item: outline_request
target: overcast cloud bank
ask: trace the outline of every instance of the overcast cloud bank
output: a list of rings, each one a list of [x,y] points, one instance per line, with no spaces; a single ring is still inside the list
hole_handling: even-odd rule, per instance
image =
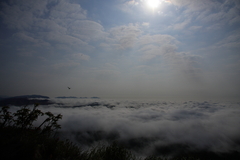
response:
[[[100,97],[150,97],[162,95],[171,97],[174,92],[177,96],[210,97],[239,98],[240,65],[239,46],[240,46],[239,33],[240,15],[239,11],[240,3],[235,0],[224,0],[220,1],[212,0],[162,0],[157,8],[153,11],[148,8],[145,0],[105,0],[99,1],[93,0],[83,1],[61,0],[27,0],[23,1],[15,0],[3,0],[0,4],[0,24],[3,31],[0,37],[0,44],[1,50],[0,59],[2,66],[0,70],[2,90],[2,94],[11,96],[15,95],[30,94],[38,90],[39,94],[54,96],[61,94],[66,95],[66,87],[71,84],[72,89],[69,95],[80,96],[91,96],[95,94]]]

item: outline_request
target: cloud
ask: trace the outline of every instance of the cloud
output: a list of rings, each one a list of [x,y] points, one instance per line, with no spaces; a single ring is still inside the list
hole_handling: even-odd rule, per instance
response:
[[[33,20],[35,20],[34,15],[39,16],[44,13],[40,12],[45,10],[46,1],[42,1],[34,2],[31,1],[25,2],[16,1],[12,1],[9,3],[10,4],[2,2],[3,10],[1,10],[0,14],[3,19],[3,21],[9,28],[22,30],[27,29],[31,29],[31,25],[33,24]]]
[[[70,3],[67,1],[59,1],[59,2],[54,4],[54,2],[53,2],[49,4],[49,8],[51,11],[49,15],[50,19],[52,19],[56,21],[58,23],[62,24],[62,20],[64,20],[65,24],[63,25],[67,25],[68,22],[72,22],[72,20],[86,19],[86,11],[82,9],[80,5],[72,3]]]
[[[21,32],[23,33],[20,32],[18,34],[17,32],[14,36],[17,38],[30,43],[34,43],[32,44],[39,42],[37,40],[30,36],[25,33]]]
[[[144,26],[148,27],[150,24],[148,22],[144,22],[143,21],[142,26]]]
[[[76,50],[84,51],[94,48],[88,43],[91,41],[95,41],[100,38],[104,36],[103,28],[100,24],[93,21],[87,20],[87,15],[86,10],[82,9],[80,5],[71,3],[67,1],[47,1],[36,1],[33,3],[32,1],[24,2],[15,1],[11,1],[11,3],[3,3],[4,8],[1,12],[1,17],[3,18],[3,22],[11,29],[15,29],[17,38],[18,40],[22,40],[33,43],[40,48],[44,48],[53,52],[57,52],[60,50],[64,50],[70,52],[76,52]],[[31,50],[32,46],[27,47]],[[8,38],[12,41],[15,39]],[[17,47],[21,48],[21,44]],[[44,44],[50,44],[47,46]]]
[[[172,28],[174,30],[183,30],[187,28],[188,28],[189,24],[191,23],[191,19],[187,18],[188,19],[183,20],[183,22],[178,22],[169,28]]]
[[[84,40],[85,41],[89,42],[90,41],[94,41],[102,39],[107,35],[104,31],[103,26],[96,22],[88,20],[84,20],[80,21],[76,20],[69,26],[69,31],[71,34],[71,35],[79,38]]]
[[[112,28],[111,29],[109,32],[110,33],[110,37],[115,41],[115,45],[119,47],[117,49],[123,50],[128,49],[129,49],[133,48],[135,44],[138,39],[138,37],[141,33],[142,32],[137,24],[132,24],[130,23],[129,25],[125,25]]]
[[[135,0],[131,0],[126,2],[128,5],[138,5],[140,3]]]
[[[188,29],[195,31],[199,31],[198,30],[202,29],[202,26],[192,26]]]
[[[159,63],[159,61],[171,70],[172,73],[176,73],[180,75],[182,74],[184,75],[186,79],[193,81],[200,81],[201,77],[201,71],[202,57],[191,54],[190,53],[178,52],[178,44],[180,43],[177,39],[172,36],[168,35],[147,35],[140,37],[138,41],[139,50],[138,51],[141,57],[141,60],[146,61],[151,61],[153,64],[153,60],[154,60],[158,59],[157,63]]]
[[[195,20],[204,22],[205,24],[212,25],[218,24],[225,25],[234,25],[238,23],[239,22],[239,18],[238,13],[237,11],[239,6],[238,2],[237,2],[233,0],[229,0],[222,3],[222,2],[215,1],[211,0],[205,0],[199,1],[195,0],[189,1],[191,0],[179,0],[181,1],[172,0],[171,2],[175,5],[182,7],[184,6],[185,8],[183,12],[184,16],[191,18],[191,23],[192,22],[196,21]],[[178,24],[178,27],[187,25],[184,22],[180,24]]]
[[[90,56],[80,53],[76,53],[78,54],[74,54],[73,57],[75,59],[83,60],[88,61],[90,58]]]
[[[120,0],[119,2],[121,3],[118,5],[118,9],[124,12],[132,14],[134,13],[133,10],[134,7],[139,5],[139,0],[130,0],[124,1],[126,0]]]
[[[176,39],[177,38],[175,38],[170,35],[165,35],[158,34],[154,35],[145,35],[140,38],[139,39],[139,45],[151,44],[152,43],[156,45],[172,44],[174,44],[178,43]]]
[[[203,1],[194,0],[171,0],[172,4],[179,6],[184,6],[189,9],[187,10],[190,11],[201,11],[207,8],[213,7],[211,8],[213,8],[215,4],[215,8],[217,4],[220,4],[220,2],[218,2],[210,0],[211,1],[207,0],[201,0]]]
[[[80,46],[84,47],[88,46],[88,44],[82,40],[80,39],[67,34],[63,34],[58,32],[49,32],[51,33],[43,34],[42,33],[43,38],[53,46],[55,46],[58,50],[59,46],[60,45],[64,45],[72,47],[79,48]]]
[[[63,114],[63,120],[61,121],[63,136],[70,138],[82,146],[90,146],[97,143],[104,142],[110,142],[116,140],[137,152],[144,155],[151,154],[161,155],[160,149],[172,145],[186,145],[185,152],[205,150],[220,153],[227,153],[232,151],[236,151],[240,152],[239,135],[240,131],[237,127],[240,121],[239,115],[240,113],[238,109],[239,103],[216,102],[206,101],[199,102],[197,101],[187,101],[183,102],[139,100],[109,100],[101,99],[97,100],[87,99],[75,99],[74,101],[69,99],[58,99],[57,102],[64,105],[56,105],[49,108],[41,108],[41,109]],[[176,154],[180,147],[172,148],[168,154]]]
[[[49,70],[53,69],[54,73],[55,72],[54,74],[58,73],[60,70],[61,74],[63,73],[66,74],[70,72],[74,72],[77,69],[81,70],[80,69],[81,66],[82,68],[82,63],[86,62],[91,60],[90,56],[87,55],[82,53],[77,53],[75,54],[71,54],[71,56],[67,55],[66,55],[62,58],[64,59],[56,62],[58,63],[54,63],[50,66]]]
[[[24,81],[30,79],[34,73],[42,76],[46,85],[56,86],[50,90],[56,94],[61,85],[49,85],[48,81],[52,81],[56,75],[59,84],[67,81],[67,77],[85,93],[93,93],[104,94],[107,88],[109,96],[114,94],[119,95],[153,95],[179,92],[179,95],[190,94],[197,92],[204,96],[206,92],[220,92],[225,95],[230,95],[230,92],[236,92],[239,78],[239,57],[238,53],[239,47],[238,25],[239,21],[238,10],[240,2],[232,0],[225,1],[203,0],[171,0],[169,4],[163,3],[158,7],[161,14],[157,13],[153,14],[143,6],[143,1],[137,0],[121,0],[108,3],[101,3],[97,9],[92,4],[81,6],[81,2],[64,0],[57,1],[53,0],[19,1],[13,0],[8,2],[2,2],[0,14],[5,31],[1,40],[2,52],[7,54],[1,54],[2,65],[6,70],[2,77],[11,77],[11,82],[15,84],[15,75],[23,74],[28,76],[18,84],[21,90],[25,90]],[[115,9],[119,4],[129,12],[123,13]],[[10,82],[5,78],[3,86]],[[8,93],[12,94],[11,91],[17,87],[12,87]],[[39,86],[40,80],[34,85]],[[110,90],[109,86],[115,88]],[[50,92],[48,88],[45,92]],[[12,59],[15,55],[17,58]]]
[[[145,60],[150,60],[157,57],[157,56],[161,56],[165,55],[170,54],[173,52],[176,52],[177,45],[176,47],[177,40],[173,37],[169,35],[147,35],[140,37],[138,41],[139,51],[141,54],[142,52],[142,59]]]
[[[228,48],[238,48],[240,44],[240,35],[238,34],[236,33],[238,32],[232,32],[234,33],[228,36],[224,39],[220,41],[216,44],[215,45],[214,47],[225,48],[225,47]]]

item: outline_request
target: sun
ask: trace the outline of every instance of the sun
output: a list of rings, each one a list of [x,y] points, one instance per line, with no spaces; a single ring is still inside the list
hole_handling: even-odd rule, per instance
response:
[[[153,9],[154,9],[158,7],[160,3],[159,0],[146,0],[146,2],[148,6],[149,7]]]

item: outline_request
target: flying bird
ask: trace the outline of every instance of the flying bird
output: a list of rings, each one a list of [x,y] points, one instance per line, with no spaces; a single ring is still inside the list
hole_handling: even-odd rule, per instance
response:
[[[68,89],[71,89],[69,86]]]

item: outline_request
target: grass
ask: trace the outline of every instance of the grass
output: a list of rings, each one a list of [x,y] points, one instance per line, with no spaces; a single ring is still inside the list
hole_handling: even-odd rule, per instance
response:
[[[83,150],[78,146],[68,140],[60,140],[57,135],[57,131],[61,126],[57,123],[63,116],[59,114],[55,115],[49,112],[44,113],[38,109],[36,104],[32,109],[25,107],[20,108],[16,113],[12,113],[8,111],[9,107],[1,107],[0,114],[0,155],[1,159],[8,160],[22,159],[27,160],[165,160],[164,158],[153,156],[149,156],[145,158],[141,158],[134,155],[132,152],[116,142],[109,145],[100,145],[91,148],[87,150]],[[208,160],[221,159],[219,156],[209,154],[203,153],[194,153],[173,157],[172,160]],[[33,122],[37,120],[39,116],[44,116],[47,118],[38,126],[33,126]],[[232,154],[222,157],[222,159],[234,160],[239,158],[239,152],[236,156]]]

